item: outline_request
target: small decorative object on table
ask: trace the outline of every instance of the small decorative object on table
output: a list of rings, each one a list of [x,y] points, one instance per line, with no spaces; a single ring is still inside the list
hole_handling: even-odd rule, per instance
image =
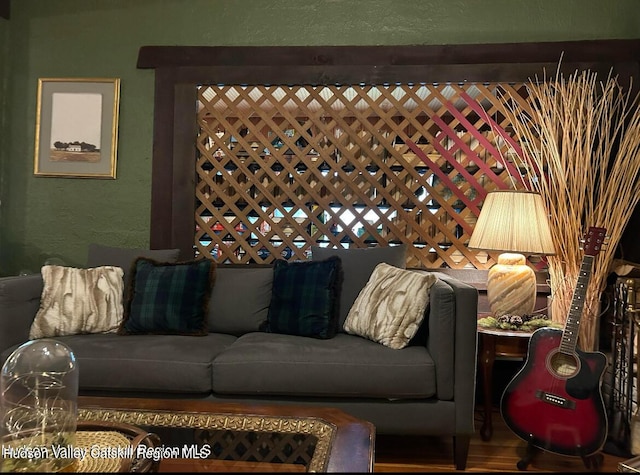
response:
[[[24,472],[48,472],[64,470],[74,462],[74,458],[70,455],[75,445],[78,386],[78,373],[75,356],[68,346],[59,341],[51,339],[39,339],[24,343],[12,353],[3,365],[0,377],[1,410],[0,433],[3,450],[0,471],[5,472],[17,471]]]
[[[141,444],[151,448],[158,446],[160,442],[158,437],[129,424],[92,421],[77,422],[78,372],[75,356],[69,347],[57,340],[45,338],[29,341],[15,350],[6,361],[0,374],[1,416],[0,430],[2,451],[0,465],[0,472],[51,472],[64,471],[87,472],[140,472],[157,471],[159,462],[150,458],[137,458],[137,447]]]
[[[156,434],[147,432],[133,425],[116,422],[88,421],[79,421],[77,425],[76,440],[77,448],[87,455],[76,458],[76,462],[72,469],[77,472],[157,472],[160,464],[160,458],[139,455],[153,453],[154,449],[160,446],[160,439]],[[145,450],[139,451],[138,446],[146,446]]]
[[[515,331],[532,332],[539,328],[546,327],[562,328],[562,325],[554,322],[545,314],[532,314],[523,316],[515,315],[503,315],[496,318],[490,315],[478,319],[478,326],[483,328]]]

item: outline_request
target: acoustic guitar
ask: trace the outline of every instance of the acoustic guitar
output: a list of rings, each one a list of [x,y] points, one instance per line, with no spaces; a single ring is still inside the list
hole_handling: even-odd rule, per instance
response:
[[[584,352],[577,348],[579,323],[583,310],[587,286],[590,279],[594,259],[600,250],[605,236],[605,228],[591,227],[585,239],[583,259],[564,330],[544,327],[534,331],[530,339],[525,364],[509,383],[502,396],[500,405],[501,413],[508,427],[519,437],[534,447],[559,454],[587,458],[602,448],[607,438],[607,419],[601,391],[601,379],[607,363],[606,356],[600,352]]]

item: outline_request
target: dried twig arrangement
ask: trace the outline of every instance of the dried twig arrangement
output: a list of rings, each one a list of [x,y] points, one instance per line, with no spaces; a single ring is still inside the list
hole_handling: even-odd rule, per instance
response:
[[[595,259],[585,302],[585,310],[581,319],[579,341],[584,350],[591,351],[597,348],[600,310],[600,296],[605,287],[617,245],[640,197],[640,117],[639,96],[620,86],[616,77],[609,76],[605,81],[599,81],[594,71],[573,72],[567,79],[558,72],[552,80],[532,81],[528,85],[529,101],[515,100],[508,102],[513,125],[523,150],[523,156],[517,158],[525,186],[541,193],[550,217],[552,235],[556,249],[556,255],[547,257],[552,297],[552,320],[564,324],[568,314],[583,255],[579,240],[591,226],[605,227],[609,242]]]

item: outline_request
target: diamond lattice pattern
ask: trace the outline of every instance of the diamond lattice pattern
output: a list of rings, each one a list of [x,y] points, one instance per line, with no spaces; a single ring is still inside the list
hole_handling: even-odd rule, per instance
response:
[[[242,86],[210,85],[198,87],[198,142],[195,227],[195,252],[225,263],[269,263],[278,258],[292,260],[309,258],[311,246],[354,247],[409,243],[408,267],[490,267],[493,257],[466,247],[486,192],[498,188],[506,188],[517,174],[511,157],[521,151],[510,133],[506,101],[524,101],[524,84],[413,84],[409,85],[309,86]]]

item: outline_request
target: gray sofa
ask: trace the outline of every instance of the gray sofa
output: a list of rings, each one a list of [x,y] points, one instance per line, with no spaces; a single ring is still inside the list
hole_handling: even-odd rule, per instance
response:
[[[199,398],[228,402],[332,406],[374,423],[379,434],[450,436],[454,439],[454,464],[457,469],[465,469],[470,438],[474,431],[474,405],[477,337],[476,326],[478,294],[475,288],[443,273],[436,273],[438,278],[430,290],[430,301],[420,330],[409,346],[399,351],[342,331],[332,338],[321,339],[259,331],[268,311],[273,274],[272,267],[218,265],[209,303],[209,332],[204,336],[160,335],[83,334],[56,337],[74,351],[78,362],[80,394],[118,397]],[[30,326],[39,308],[43,282],[41,275],[0,278],[0,349],[2,362],[21,344],[28,340]],[[345,254],[343,258],[352,268],[345,272],[345,285],[351,285],[354,293],[372,269],[358,263]],[[105,259],[89,258],[89,266],[105,264]]]

